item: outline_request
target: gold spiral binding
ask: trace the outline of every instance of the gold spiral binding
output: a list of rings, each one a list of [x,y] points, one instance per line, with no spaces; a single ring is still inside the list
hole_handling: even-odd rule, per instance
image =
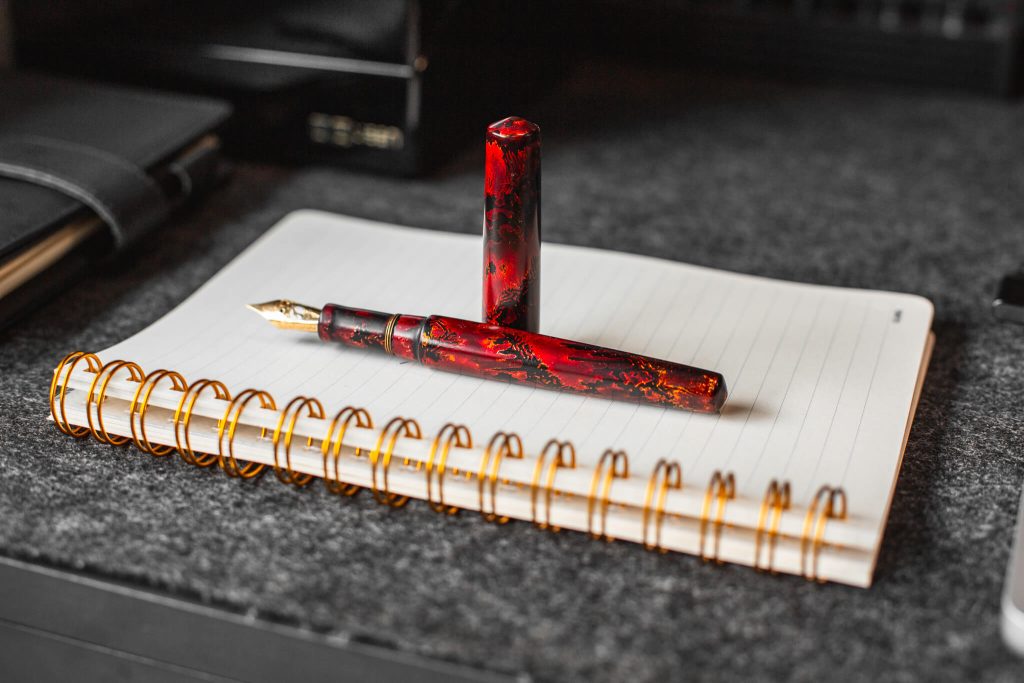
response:
[[[661,544],[661,532],[665,514],[665,508],[669,490],[679,490],[683,488],[681,467],[677,461],[669,461],[665,459],[659,459],[653,470],[646,489],[642,517],[642,524],[643,530],[642,541],[644,548],[651,551],[656,550],[662,553],[668,552]],[[653,513],[655,530],[653,543],[648,542],[648,534],[649,520],[652,513],[651,506],[654,496],[656,484],[658,489],[657,503]],[[658,484],[660,475],[660,486]]]
[[[819,488],[806,514],[801,537],[801,575],[810,580],[823,581],[818,576],[818,561],[828,520],[833,519],[844,520],[847,515],[847,503],[845,491],[841,488],[834,488],[826,485]],[[807,554],[811,554],[810,571],[807,570]],[[814,531],[813,540],[810,534],[812,527]]]
[[[176,407],[173,419],[176,449],[186,463],[203,468],[208,467],[217,462],[218,456],[213,453],[197,453],[192,449],[190,441],[190,433],[192,414],[197,401],[202,393],[209,388],[213,389],[215,398],[225,401],[230,401],[231,397],[229,392],[223,383],[215,380],[201,379],[189,385]],[[223,425],[223,420],[219,420],[218,429]]]
[[[155,445],[150,442],[146,434],[145,419],[152,393],[160,382],[166,378],[171,380],[172,390],[184,393],[187,389],[187,383],[182,375],[173,371],[162,369],[148,374],[138,388],[133,396],[129,408],[129,418],[132,440],[138,449],[155,456],[165,456],[174,452],[174,447],[163,445]],[[139,428],[136,430],[136,413],[138,416]]]
[[[129,373],[129,381],[141,383],[144,378],[144,374],[140,366],[130,361],[116,360],[105,364],[94,378],[87,392],[85,404],[85,411],[89,430],[98,441],[105,444],[120,446],[130,442],[128,437],[110,435],[106,430],[103,421],[103,408],[109,383],[118,372],[125,368]],[[95,401],[96,423],[93,422],[91,406]],[[97,383],[99,387],[97,392]]]
[[[203,468],[217,462],[227,475],[247,479],[261,474],[268,465],[237,460],[232,445],[245,408],[257,399],[263,409],[278,410],[272,396],[263,390],[247,389],[233,398],[223,383],[205,378],[189,384],[180,373],[164,369],[145,374],[138,364],[120,359],[103,364],[97,355],[78,351],[66,355],[53,371],[49,391],[49,407],[55,425],[61,432],[80,438],[91,433],[100,442],[118,446],[132,441],[140,450],[160,457],[177,450],[186,462]],[[846,520],[849,511],[844,489],[824,485],[818,489],[805,515],[800,541],[800,574],[809,580],[822,581],[817,571],[829,520]],[[560,531],[551,521],[551,509],[558,470],[576,468],[576,451],[571,443],[551,439],[534,462],[530,486],[531,520],[539,528]],[[669,492],[683,489],[682,472],[678,462],[660,459],[655,466],[647,483],[642,511],[642,543],[646,549],[666,552],[661,537]],[[516,433],[498,432],[490,439],[476,473],[480,513],[487,521],[508,522],[509,517],[497,513],[497,488],[502,481],[500,473],[504,458],[523,458],[522,440]],[[461,474],[447,463],[451,447],[473,448],[472,435],[466,426],[446,423],[434,439],[425,465],[427,502],[437,511],[453,515],[459,508],[444,501],[445,473]],[[587,499],[587,531],[593,538],[613,540],[607,532],[607,517],[614,480],[629,478],[628,456],[623,452],[609,449],[602,454],[593,475]],[[389,470],[399,438],[422,438],[417,421],[400,417],[390,420],[380,432],[370,456],[373,495],[379,502],[400,508],[410,499],[389,490]],[[324,408],[318,399],[299,396],[291,400],[279,414],[273,437],[275,475],[283,482],[304,487],[315,475],[294,471],[289,448],[303,409],[312,418],[324,419]],[[771,480],[762,501],[755,532],[754,569],[774,572],[774,558],[782,517],[791,507],[791,483]],[[699,554],[702,559],[718,561],[726,506],[736,495],[734,473],[715,471],[709,481],[700,514]],[[320,444],[325,484],[332,493],[352,495],[361,487],[341,481],[338,463],[348,427],[373,428],[372,417],[362,408],[346,407],[334,415]],[[175,447],[152,443],[146,432],[146,416],[154,393],[162,382],[170,381],[170,389],[182,393],[172,416]],[[193,410],[206,391],[228,404],[217,423],[218,453],[195,452],[190,443]],[[103,408],[111,381],[121,372],[128,372],[128,381],[139,383],[128,405],[130,436],[110,435],[104,424]],[[66,400],[72,376],[82,363],[93,376],[84,399],[87,426],[72,426],[67,411]],[[545,495],[543,521],[538,513],[538,498],[542,489]],[[712,549],[706,553],[708,526],[713,526]],[[594,511],[599,509],[600,521],[595,530]],[[307,437],[306,448],[315,444],[315,438]],[[283,436],[284,464],[279,453]],[[261,428],[260,438],[267,436],[268,428]],[[436,498],[434,492],[434,475],[438,478]],[[357,447],[356,457],[364,452]]]
[[[477,474],[478,488],[479,511],[486,521],[504,524],[510,520],[509,516],[498,516],[496,500],[498,479],[501,464],[504,458],[523,459],[523,453],[522,442],[518,434],[500,431],[493,435],[486,448]],[[488,479],[490,484],[491,510],[487,512],[485,497],[485,483]],[[490,466],[490,474],[486,473]],[[495,450],[496,445],[500,446]]]
[[[341,482],[339,471],[339,462],[343,441],[348,428],[354,422],[359,428],[373,428],[373,421],[366,409],[347,406],[336,413],[331,421],[325,436],[321,444],[324,472],[324,484],[331,493],[348,496],[353,496],[362,488],[358,485]],[[333,478],[329,472],[328,466],[329,456],[333,461]],[[363,450],[357,447],[354,452],[357,457]],[[339,427],[338,435],[334,435],[335,429]]]
[[[85,361],[87,366],[86,371],[98,375],[102,369],[102,365],[98,357],[94,354],[77,351],[69,354],[59,363],[54,372],[50,387],[49,398],[51,413],[55,424],[60,431],[76,438],[82,438],[89,434],[90,430],[86,427],[76,427],[70,424],[66,411],[66,404],[67,386],[78,363]],[[62,381],[61,374],[66,368]]]
[[[780,485],[774,478],[769,484],[760,508],[755,536],[754,565],[755,570],[774,573],[774,557],[779,527],[782,513],[790,508],[791,502],[791,489],[790,484],[787,480]],[[762,568],[761,561],[762,536],[766,531],[768,535],[767,545],[768,551],[767,563]],[[767,529],[769,514],[772,519]]]
[[[705,560],[713,560],[720,564],[719,553],[721,531],[724,524],[724,514],[727,502],[735,497],[735,478],[732,472],[728,472],[723,476],[721,472],[716,470],[713,474],[709,482],[702,506],[700,522],[699,556]],[[714,530],[713,553],[709,555],[704,552],[707,529],[710,519],[710,511],[713,499],[716,503],[714,519]]]
[[[292,469],[290,449],[295,427],[302,411],[305,407],[309,417],[323,419],[325,414],[321,402],[315,398],[299,396],[292,399],[281,412],[273,436],[273,451],[274,463],[273,468],[276,476],[283,484],[291,484],[300,488],[306,486],[314,479],[314,475],[306,473],[297,473]],[[285,467],[280,466],[278,453],[282,432],[284,437],[284,445]],[[313,437],[307,437],[306,448],[311,447],[315,440]],[[287,429],[283,429],[284,424],[290,412],[292,413]]]
[[[550,517],[551,500],[554,490],[554,481],[558,468],[576,468],[576,454],[574,446],[571,442],[552,439],[544,447],[536,460],[531,485],[531,520],[539,529],[549,529],[555,533],[559,532],[560,528],[551,524]],[[554,458],[549,466],[547,479],[544,487],[545,495],[545,521],[538,521],[537,514],[537,504],[538,486],[542,470],[549,452],[554,449]],[[564,454],[568,451],[569,458],[567,461]]]
[[[608,449],[602,455],[595,470],[592,480],[587,502],[588,532],[594,539],[604,539],[609,542],[615,540],[606,533],[606,523],[607,513],[610,503],[610,494],[613,480],[618,478],[625,479],[629,477],[628,457],[624,451]],[[599,503],[600,509],[600,532],[593,533],[593,508]],[[595,497],[602,475],[604,479],[604,484],[599,502]],[[606,463],[609,465],[606,470]]]
[[[425,468],[427,501],[431,508],[438,512],[450,515],[458,514],[459,508],[453,505],[447,505],[444,500],[444,481],[450,449],[454,446],[461,448],[473,448],[472,435],[466,426],[447,423],[441,427],[433,441],[428,460]],[[433,498],[432,485],[433,473],[436,469],[437,475],[437,481],[438,497],[436,502]],[[440,457],[435,468],[435,458],[438,453],[440,447]]]
[[[240,467],[232,449],[238,423],[248,404],[254,399],[258,399],[262,408],[269,410],[276,410],[276,403],[271,395],[266,391],[255,389],[246,389],[238,394],[226,408],[218,426],[218,446],[219,450],[217,461],[222,469],[228,476],[248,479],[258,476],[267,468],[265,464],[249,461]],[[225,435],[227,443],[227,456],[224,447]],[[261,432],[261,437],[266,435],[265,427]]]
[[[375,446],[370,456],[371,464],[371,489],[375,499],[380,503],[395,507],[403,507],[408,501],[410,497],[392,493],[389,489],[388,474],[394,448],[400,436],[404,436],[419,439],[421,435],[420,425],[413,419],[397,417],[389,421],[381,431]],[[379,488],[377,482],[377,469],[382,460],[383,474],[382,479],[383,489]],[[388,444],[383,456],[381,456],[382,445],[387,437]]]

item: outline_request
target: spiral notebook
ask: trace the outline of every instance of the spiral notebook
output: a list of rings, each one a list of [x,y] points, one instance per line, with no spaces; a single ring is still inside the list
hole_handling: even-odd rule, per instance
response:
[[[440,372],[388,357],[321,343],[314,337],[275,329],[245,308],[244,304],[285,297],[317,306],[330,302],[394,312],[478,318],[481,246],[478,237],[405,228],[304,210],[289,215],[176,309],[134,336],[97,354],[73,352],[56,368],[50,391],[52,418],[61,431],[180,460],[238,478],[267,476],[293,486],[326,486],[341,499],[361,493],[396,508],[416,499],[443,514],[476,511],[482,523],[529,522],[546,532],[575,530],[600,538],[635,542],[652,551],[689,553],[710,560],[866,587],[870,584],[897,476],[933,341],[931,304],[919,296],[793,283],[703,268],[647,257],[555,244],[543,248],[542,332],[717,370],[725,375],[731,393],[722,413],[709,415],[567,394]]]

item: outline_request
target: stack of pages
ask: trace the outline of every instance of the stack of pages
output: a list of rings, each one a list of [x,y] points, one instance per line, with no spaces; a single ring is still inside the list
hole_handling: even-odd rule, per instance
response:
[[[580,396],[443,373],[390,357],[320,342],[315,335],[276,330],[244,305],[283,297],[318,307],[329,302],[382,311],[479,319],[480,238],[391,226],[317,212],[298,212],[287,217],[180,306],[139,334],[96,354],[73,355],[55,372],[51,403],[56,423],[66,431],[119,443],[241,476],[275,472],[285,483],[319,485],[318,477],[340,494],[365,489],[384,503],[400,504],[406,496],[427,501],[438,511],[480,510],[486,520],[517,519],[730,562],[860,586],[869,586],[931,346],[932,304],[918,296],[791,283],[612,252],[550,244],[543,247],[542,333],[716,370],[724,374],[731,394],[722,413],[707,415]]]

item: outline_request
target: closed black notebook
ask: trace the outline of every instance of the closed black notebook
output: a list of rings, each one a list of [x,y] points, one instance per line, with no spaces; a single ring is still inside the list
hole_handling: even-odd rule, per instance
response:
[[[217,101],[76,82],[17,72],[0,72],[0,221],[0,327],[10,323],[24,308],[52,293],[94,261],[126,247],[158,227],[174,209],[214,186],[223,175],[216,129],[230,113],[228,106]]]

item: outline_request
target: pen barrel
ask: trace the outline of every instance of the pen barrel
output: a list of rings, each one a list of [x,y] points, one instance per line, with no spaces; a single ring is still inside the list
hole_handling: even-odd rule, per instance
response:
[[[491,324],[537,332],[539,328],[540,310],[541,191],[540,130],[535,124],[517,117],[510,117],[491,125],[486,133],[485,195],[483,279],[483,320]]]
[[[702,412],[717,412],[726,401],[727,391],[724,379],[719,373],[630,353],[504,327],[439,316],[427,317],[422,327],[419,361],[427,366],[473,376],[615,400],[622,400]]]
[[[387,313],[328,304],[321,311],[317,332],[321,339],[354,348],[382,352],[419,363],[431,368],[482,378],[565,392],[702,412],[714,412],[720,409],[727,397],[725,381],[719,373],[649,357],[500,326],[441,316],[426,317]]]

